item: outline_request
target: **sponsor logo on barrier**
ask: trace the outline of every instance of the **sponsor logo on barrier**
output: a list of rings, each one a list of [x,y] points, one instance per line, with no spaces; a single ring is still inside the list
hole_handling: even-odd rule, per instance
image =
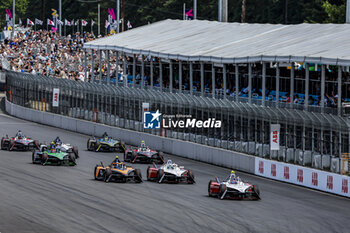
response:
[[[333,176],[328,175],[327,178],[327,188],[331,190],[333,190]]]
[[[312,172],[312,182],[313,186],[318,186],[318,173],[314,172]]]
[[[161,125],[161,112],[160,114],[158,109],[156,112],[153,112],[145,111],[143,117],[143,124],[145,129],[160,129]]]
[[[271,164],[271,176],[274,176],[275,178],[276,174],[276,164]]]
[[[303,170],[302,169],[298,169],[297,172],[297,181],[303,183]]]
[[[263,161],[259,161],[259,173],[263,174],[264,172],[264,162]]]
[[[162,125],[163,129],[172,128],[221,128],[222,121],[214,118],[209,118],[206,120],[201,120],[193,118],[192,119],[192,115],[188,115],[180,114],[171,115],[161,114],[158,109],[156,112],[145,111],[143,117],[143,124],[145,129],[160,129]]]
[[[284,177],[285,179],[289,179],[289,167],[285,166],[284,169]]]
[[[348,179],[342,179],[342,192],[344,193],[348,193]]]

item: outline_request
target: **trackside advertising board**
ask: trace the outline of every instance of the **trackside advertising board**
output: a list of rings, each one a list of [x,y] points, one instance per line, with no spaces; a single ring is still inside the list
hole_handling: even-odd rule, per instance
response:
[[[350,197],[349,188],[350,181],[350,177],[329,172],[304,167],[271,160],[264,159],[260,158],[255,158],[255,174],[261,176],[290,183],[324,191],[348,197]]]
[[[52,106],[54,107],[58,107],[59,105],[59,93],[61,91],[57,88],[53,88],[53,99]]]

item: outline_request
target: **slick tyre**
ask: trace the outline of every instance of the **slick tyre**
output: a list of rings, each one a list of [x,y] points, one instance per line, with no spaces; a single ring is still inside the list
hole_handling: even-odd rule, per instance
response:
[[[134,179],[136,183],[141,183],[142,181],[142,175],[140,169],[135,169],[134,175]]]
[[[150,171],[150,166],[148,166],[147,169],[147,181],[148,181],[152,180],[150,178],[149,169]]]
[[[46,165],[46,163],[48,159],[48,154],[46,153],[45,152],[42,156],[41,161],[41,165],[44,165],[42,166]]]
[[[213,197],[214,196],[211,192],[211,189],[210,188],[212,183],[216,181],[212,180],[210,180],[208,184],[208,195],[209,197]]]
[[[227,188],[225,184],[220,184],[219,189],[219,194],[218,196],[221,200],[221,198],[225,192]]]
[[[104,180],[105,182],[109,182],[109,178],[111,174],[111,169],[108,167],[107,167],[104,174]]]
[[[75,153],[69,153],[68,157],[69,155],[69,165],[71,166],[75,166],[76,164],[76,158],[74,154]]]
[[[187,175],[187,182],[188,184],[192,184],[195,183],[194,176],[191,170],[188,170]]]
[[[76,158],[79,158],[79,152],[77,147],[75,146],[73,146],[72,150]]]
[[[164,174],[164,170],[163,169],[159,169],[157,173],[157,182],[160,183],[164,181],[164,180],[165,179],[161,180]]]

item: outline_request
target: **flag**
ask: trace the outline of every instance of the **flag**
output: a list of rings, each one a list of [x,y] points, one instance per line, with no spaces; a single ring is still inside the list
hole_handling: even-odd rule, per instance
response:
[[[67,26],[71,26],[71,22],[69,22],[69,21],[65,19],[65,25]]]
[[[70,25],[75,25],[74,18],[70,23]]]
[[[75,23],[75,25],[78,25],[79,24],[79,20],[76,20]]]
[[[91,20],[91,26],[94,26],[95,23],[94,20]]]
[[[57,19],[57,24],[60,25],[64,25],[64,24],[61,20]]]
[[[87,21],[83,20],[81,21],[82,25],[83,26],[85,26],[89,23]]]
[[[38,19],[35,19],[35,24],[40,25],[44,24],[42,23],[44,22]]]
[[[27,18],[27,25],[29,25],[33,26],[34,24],[31,20]]]
[[[19,20],[19,24],[21,27],[22,23],[22,20],[20,18]]]
[[[105,28],[108,28],[110,24],[107,19],[105,23]]]
[[[47,19],[47,25],[55,26],[54,22],[49,19]]]
[[[127,23],[128,30],[129,29],[133,28],[132,27],[131,23],[130,22],[129,20]]]

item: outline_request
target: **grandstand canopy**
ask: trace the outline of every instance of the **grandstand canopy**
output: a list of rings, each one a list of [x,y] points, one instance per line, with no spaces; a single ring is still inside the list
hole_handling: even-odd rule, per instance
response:
[[[129,30],[119,34],[85,43],[84,48],[117,50],[122,52],[155,56],[160,58],[225,63],[240,63],[264,61],[269,62],[288,62],[292,61],[340,65],[350,65],[350,24],[306,24],[292,25],[258,24],[224,23],[220,22],[196,20],[191,21],[179,20],[165,20],[160,22]]]

